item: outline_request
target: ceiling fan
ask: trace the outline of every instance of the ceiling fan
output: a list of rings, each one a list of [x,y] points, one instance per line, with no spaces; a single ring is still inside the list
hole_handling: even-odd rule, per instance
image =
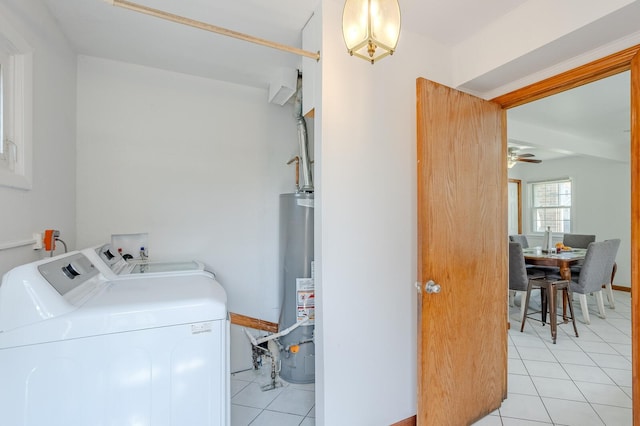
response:
[[[517,162],[540,163],[543,161],[538,159],[533,159],[534,155],[530,153],[518,154],[518,149],[515,147],[509,147],[508,149],[507,162],[508,168],[512,168]]]

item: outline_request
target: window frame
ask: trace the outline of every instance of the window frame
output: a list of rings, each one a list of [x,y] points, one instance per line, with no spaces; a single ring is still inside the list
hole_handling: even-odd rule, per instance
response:
[[[574,193],[575,195],[575,184],[573,179],[569,177],[562,177],[560,178],[554,178],[528,182],[529,200],[529,231],[534,235],[543,235],[545,231],[540,231],[536,229],[537,220],[536,219],[536,212],[540,209],[536,207],[535,198],[535,191],[534,189],[535,185],[546,184],[569,182],[571,189],[570,203],[568,206],[564,205],[559,205],[553,208],[569,208],[569,229],[567,230],[559,231],[553,230],[552,232],[556,234],[571,233],[575,224],[574,216],[575,212]]]
[[[0,137],[0,143],[3,147],[0,156],[0,186],[30,190],[32,186],[32,135],[33,113],[33,50],[17,31],[0,15],[0,50],[2,65],[3,95],[0,100],[3,105],[3,133]]]

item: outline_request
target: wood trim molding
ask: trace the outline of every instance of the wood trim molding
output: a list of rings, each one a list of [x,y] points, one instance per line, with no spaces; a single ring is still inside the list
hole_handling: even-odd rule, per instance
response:
[[[415,415],[413,416],[405,419],[395,423],[390,426],[416,426],[417,424],[417,416]]]
[[[631,292],[631,288],[629,287],[624,286],[612,285],[612,289],[625,292]]]
[[[498,103],[504,108],[510,108],[527,103],[586,84],[630,69],[631,60],[640,50],[640,44],[621,51],[584,65],[503,95],[497,97],[491,100]]]
[[[637,287],[640,283],[640,163],[640,54],[631,59],[631,142],[630,146],[631,178],[631,294],[638,294]],[[632,297],[631,301],[632,319],[632,403],[633,426],[640,426],[640,382],[639,378],[640,372],[640,297]]]
[[[637,287],[640,282],[640,227],[640,54],[640,45],[637,45],[579,67],[495,98],[492,100],[506,109],[530,102],[598,80],[631,69],[631,140],[630,153],[631,189],[631,292],[637,294]],[[640,298],[633,296],[631,300],[632,316],[632,364],[633,426],[640,426]]]
[[[273,333],[277,333],[279,328],[279,324],[263,320],[250,317],[243,315],[229,312],[231,323],[232,324],[243,326],[250,328],[269,332]]]

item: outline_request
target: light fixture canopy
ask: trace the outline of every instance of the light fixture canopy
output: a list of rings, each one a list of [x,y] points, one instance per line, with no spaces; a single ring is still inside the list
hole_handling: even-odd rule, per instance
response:
[[[398,0],[346,0],[343,13],[343,37],[347,48],[350,55],[359,57],[373,63],[378,60],[394,53],[399,38],[401,21],[400,11]]]

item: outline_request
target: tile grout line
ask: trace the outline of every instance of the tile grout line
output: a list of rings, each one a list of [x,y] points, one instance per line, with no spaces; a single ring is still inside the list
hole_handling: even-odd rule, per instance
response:
[[[539,387],[532,378],[540,376],[532,376],[530,368],[526,365],[521,348],[528,347],[540,349],[545,349],[550,352],[555,361],[548,361],[542,360],[538,362],[547,362],[558,365],[566,375],[569,381],[573,384],[600,421],[606,425],[605,419],[601,415],[594,405],[607,406],[614,408],[626,410],[629,407],[592,402],[578,385],[578,383],[590,383],[597,384],[597,382],[590,382],[576,381],[564,365],[583,365],[579,364],[564,363],[559,359],[559,355],[547,343],[537,328],[532,328],[533,333],[525,335],[532,338],[531,342],[526,342],[527,339],[515,339],[513,334],[509,333],[510,350],[514,350],[517,357],[509,357],[510,359],[517,360],[521,363],[527,376],[532,384],[538,398],[540,398],[552,424],[556,424],[550,413],[548,408],[541,396]],[[612,323],[608,322],[609,319],[630,321],[625,315],[618,310],[616,314],[623,318],[598,318],[605,322],[606,327],[593,326],[594,324],[588,325],[584,325],[586,331],[600,340],[592,340],[596,342],[604,343],[606,348],[610,349],[613,353],[593,353],[606,356],[609,355],[628,359],[622,352],[624,346],[619,346],[620,350],[613,344],[630,346],[625,342],[614,342],[608,341],[607,336],[603,336],[604,328],[611,327],[622,336],[630,338],[630,336],[618,326]],[[605,377],[609,379],[612,384],[606,386],[611,386],[620,390],[624,395],[628,397],[628,395],[620,384],[608,373],[603,369],[608,368],[612,370],[628,371],[624,368],[605,367],[594,357],[582,345],[575,343],[577,348],[575,352],[585,356]],[[540,339],[544,344],[544,348],[536,345],[528,346],[527,343],[532,343],[536,339]],[[570,341],[576,339],[563,329],[559,327]],[[623,306],[627,304],[625,300],[616,299],[617,306]],[[500,417],[500,422],[504,424],[503,419],[502,410],[497,410]],[[543,397],[552,400],[569,400],[563,398]],[[518,373],[509,373],[516,375],[523,375]],[[586,342],[591,342],[591,340],[586,340]]]

